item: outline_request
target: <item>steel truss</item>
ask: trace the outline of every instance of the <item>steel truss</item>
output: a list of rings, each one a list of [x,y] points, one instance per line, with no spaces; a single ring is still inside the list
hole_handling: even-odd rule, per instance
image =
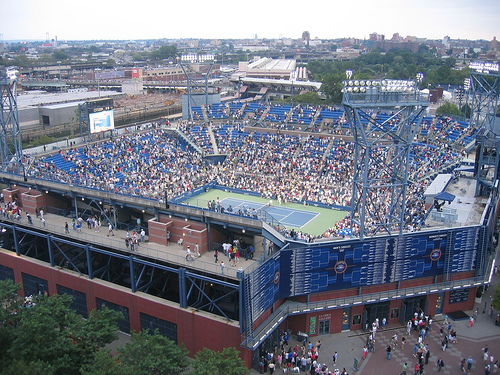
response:
[[[412,81],[406,81],[403,92],[394,91],[387,89],[383,91],[384,83],[380,83],[376,86],[354,93],[344,90],[343,105],[354,137],[355,147],[352,199],[350,203],[351,211],[351,229],[353,234],[362,238],[385,232],[389,234],[402,233],[405,225],[406,193],[409,181],[410,150],[428,105],[428,98],[415,89],[416,83]],[[378,116],[378,112],[391,114],[386,117]]]
[[[147,259],[140,256],[111,251],[99,248],[87,243],[81,243],[67,239],[61,236],[36,231],[24,226],[7,222],[2,222],[2,226],[5,230],[1,238],[3,247],[14,251],[20,256],[26,256],[47,262],[47,266],[67,269],[90,279],[97,278],[129,288],[134,293],[139,291],[179,303],[181,308],[186,308],[190,307],[222,316],[228,320],[238,320],[240,312],[240,283],[189,271],[184,268],[176,268],[163,264],[154,263]]]
[[[499,176],[500,151],[500,121],[498,121],[496,115],[498,110],[500,89],[500,73],[497,66],[497,71],[475,71],[471,70],[469,81],[469,90],[467,100],[470,105],[471,116],[470,121],[470,126],[479,130],[476,139],[476,162],[475,177],[477,181],[475,195],[478,196],[488,195]]]
[[[215,60],[208,60],[201,62],[196,58],[195,60],[191,61],[183,59],[180,60],[180,65],[187,79],[187,101],[188,107],[187,112],[189,121],[193,121],[193,116],[192,107],[195,105],[199,105],[194,98],[194,93],[200,93],[204,94],[205,100],[205,106],[209,105],[208,98],[208,84]]]
[[[21,136],[18,113],[17,100],[17,80],[4,76],[0,76],[0,92],[1,96],[0,105],[0,154],[2,170],[20,174],[26,171],[22,160],[22,153]]]

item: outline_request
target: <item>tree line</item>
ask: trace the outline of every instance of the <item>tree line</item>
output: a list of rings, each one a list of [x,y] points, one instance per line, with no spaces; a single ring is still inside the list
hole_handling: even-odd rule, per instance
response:
[[[225,348],[220,351],[204,349],[195,354],[193,359],[188,357],[188,351],[182,344],[177,345],[171,340],[158,333],[143,331],[132,334],[129,342],[113,351],[105,346],[118,339],[118,320],[123,318],[122,314],[104,306],[98,310],[92,310],[85,319],[71,308],[73,300],[72,295],[37,295],[23,299],[18,296],[21,284],[15,284],[10,280],[0,280],[0,367],[3,375],[147,375],[177,375],[181,374],[200,375],[245,375],[249,373],[236,348]]]

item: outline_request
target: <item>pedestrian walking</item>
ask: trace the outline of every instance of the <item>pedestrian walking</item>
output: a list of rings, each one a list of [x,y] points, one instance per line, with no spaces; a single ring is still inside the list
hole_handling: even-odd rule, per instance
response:
[[[218,251],[216,248],[214,252],[215,263],[219,262],[218,261]]]
[[[467,360],[467,370],[470,371],[472,367],[474,361],[470,355]]]
[[[415,366],[414,371],[414,375],[418,375],[419,373],[420,368],[418,363],[416,363]]]
[[[474,326],[474,317],[471,316],[469,320],[468,328],[469,326],[469,328]]]
[[[405,362],[402,368],[402,374],[400,375],[406,375],[407,365],[407,363]]]
[[[437,361],[438,372],[440,372],[442,368],[443,366],[444,368],[444,363],[442,359],[441,358],[440,356]]]
[[[390,360],[391,358],[391,353],[392,349],[391,345],[388,345],[386,349],[387,359]]]
[[[333,357],[332,360],[333,358],[333,362],[335,365],[338,359],[338,354],[336,350],[334,354],[333,353]]]
[[[221,261],[220,266],[221,270],[221,274],[224,275],[224,270],[225,266],[224,261]]]
[[[65,230],[65,234],[69,234],[69,226],[68,222],[65,222],[65,228],[64,226]]]
[[[107,234],[108,238],[110,235],[114,236],[113,226],[109,221],[108,226],[108,236]]]

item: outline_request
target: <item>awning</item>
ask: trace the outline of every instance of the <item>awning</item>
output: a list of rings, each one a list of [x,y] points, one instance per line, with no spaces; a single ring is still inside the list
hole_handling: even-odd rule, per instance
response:
[[[454,169],[454,171],[459,172],[474,172],[474,166],[462,166]]]
[[[447,202],[451,202],[455,199],[455,195],[451,194],[447,192],[441,192],[437,194],[436,194],[434,198],[436,200],[442,200]]]

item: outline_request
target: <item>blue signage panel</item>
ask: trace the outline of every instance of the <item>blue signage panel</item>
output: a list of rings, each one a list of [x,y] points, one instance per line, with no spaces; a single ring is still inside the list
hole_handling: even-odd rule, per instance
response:
[[[462,272],[474,270],[477,265],[482,227],[468,227],[464,228],[427,232],[417,232],[401,236],[390,236],[357,240],[350,240],[318,244],[308,247],[283,250],[267,261],[250,275],[252,306],[252,312],[254,319],[258,317],[270,307],[278,299],[321,292],[374,285],[440,275],[444,273],[446,255],[451,256],[452,272]]]

